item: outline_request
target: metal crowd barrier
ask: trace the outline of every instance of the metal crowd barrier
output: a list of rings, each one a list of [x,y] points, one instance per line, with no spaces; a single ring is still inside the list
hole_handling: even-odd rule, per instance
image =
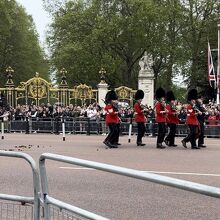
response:
[[[19,158],[26,160],[29,164],[32,170],[33,178],[33,183],[34,197],[29,197],[13,195],[4,194],[0,194],[0,199],[5,201],[6,200],[10,201],[10,203],[0,202],[0,212],[1,220],[7,219],[8,220],[12,219],[25,220],[39,220],[40,218],[40,191],[39,174],[36,165],[35,161],[27,154],[18,152],[14,152],[0,151],[0,156],[4,157]],[[17,202],[15,203],[11,203],[12,202]]]
[[[211,197],[220,198],[220,188],[210,186],[193,182],[187,181],[146,172],[142,172],[137,170],[101,163],[65,156],[55,154],[47,153],[42,154],[39,159],[40,181],[36,165],[30,156],[24,153],[0,151],[0,156],[12,157],[25,159],[31,166],[33,174],[33,179],[34,197],[25,197],[13,195],[0,194],[0,199],[9,201],[8,203],[0,202],[0,219],[3,220],[41,220],[40,211],[40,202],[44,210],[43,220],[56,220],[60,219],[65,220],[80,220],[84,219],[107,220],[107,218],[101,216],[80,208],[74,206],[59,200],[50,196],[48,190],[48,181],[47,179],[45,161],[48,160],[57,161],[84,167],[91,168],[102,171],[120,175],[142,180],[177,188],[184,190],[206,195]],[[19,202],[23,204],[16,204],[13,202]],[[40,182],[41,180],[41,191],[40,188]],[[43,198],[39,198],[41,194]],[[27,206],[23,206],[24,204],[28,204]],[[29,205],[34,204],[34,207]],[[30,206],[30,210],[27,210]]]
[[[140,171],[107,164],[90,161],[71,157],[54,154],[49,153],[45,153],[40,156],[39,162],[39,166],[41,179],[42,192],[44,196],[45,212],[45,220],[49,220],[50,213],[49,204],[56,206],[61,209],[64,209],[90,219],[106,219],[106,218],[99,216],[95,214],[68,204],[51,197],[48,192],[48,184],[46,172],[45,161],[46,159],[71,164],[103,171],[121,175],[133,178],[160,184],[177,188],[184,190],[206,195],[211,197],[220,198],[220,188],[210,186],[193,182],[178,179],[164,176],[146,172],[144,173]]]
[[[60,209],[65,209],[63,210],[68,211],[80,216],[81,216],[87,219],[102,220],[106,220],[108,219],[101,216],[88,211],[77,207],[66,203],[50,196],[48,190],[48,182],[46,173],[45,160],[48,159],[63,162],[67,162],[67,163],[73,159],[75,159],[74,158],[62,156],[60,155],[45,153],[40,156],[39,163],[39,167],[41,183],[43,197],[45,212],[45,220],[49,220],[51,215],[50,210],[50,205],[56,206]]]
[[[16,120],[5,122],[4,128],[6,132],[15,132],[38,133],[53,133],[58,134],[62,133],[62,121],[61,117],[56,119],[46,119],[42,120],[38,119],[27,119],[23,121]],[[106,134],[108,131],[108,129],[104,120],[104,119],[93,120],[84,117],[80,118],[64,118],[65,132],[71,134],[88,134],[86,135],[95,134]],[[220,137],[220,121],[216,121],[216,125],[209,125],[209,121],[206,121],[205,128],[204,132],[206,137]],[[146,123],[146,134],[150,136],[157,136],[157,124],[153,120]],[[128,135],[129,131],[130,118],[126,118],[121,121],[120,128],[121,135]],[[176,136],[186,136],[188,132],[188,126],[182,123],[177,125],[177,129]],[[137,126],[133,119],[132,128],[132,134],[137,134]]]

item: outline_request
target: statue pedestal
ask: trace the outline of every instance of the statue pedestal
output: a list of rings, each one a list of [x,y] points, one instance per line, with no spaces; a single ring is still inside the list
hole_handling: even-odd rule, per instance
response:
[[[99,103],[100,107],[104,107],[105,106],[104,99],[105,101],[105,97],[108,91],[108,84],[104,81],[102,81],[97,85],[98,89],[98,105]]]
[[[143,101],[141,102],[145,105],[151,106],[153,109],[154,105],[154,77],[153,70],[147,69],[149,70],[141,70],[139,71],[138,82],[138,89],[139,89],[143,90],[145,95]]]

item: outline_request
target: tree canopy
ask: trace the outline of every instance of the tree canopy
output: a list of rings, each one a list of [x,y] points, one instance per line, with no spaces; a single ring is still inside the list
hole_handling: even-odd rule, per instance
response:
[[[48,79],[48,60],[39,44],[38,35],[35,28],[32,17],[26,13],[23,7],[18,4],[15,0],[2,0],[0,3],[0,80],[0,85],[3,86],[6,81],[6,76],[5,72],[7,67],[10,66],[15,70],[13,80],[16,85],[21,81],[24,81],[35,75],[35,72],[39,72],[44,78]]]
[[[215,0],[203,0],[199,1],[195,0],[80,0],[70,1],[60,0],[52,1],[44,0],[45,6],[53,17],[53,22],[49,31],[48,40],[51,50],[51,64],[56,71],[64,67],[68,70],[68,78],[73,84],[82,82],[95,86],[99,81],[99,71],[102,66],[107,70],[107,82],[112,86],[124,85],[137,88],[137,77],[139,69],[138,62],[145,50],[152,55],[154,63],[153,68],[156,86],[163,86],[168,89],[172,88],[173,84],[173,78],[179,73],[186,77],[186,83],[190,86],[197,86],[203,89],[208,86],[207,73],[207,38],[211,43],[212,47],[217,47],[217,24],[219,20],[220,2]]]

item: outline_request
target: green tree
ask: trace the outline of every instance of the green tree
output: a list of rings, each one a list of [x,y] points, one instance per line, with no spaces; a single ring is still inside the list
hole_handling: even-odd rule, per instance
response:
[[[151,54],[154,62],[153,67],[156,87],[162,86],[168,89],[173,88],[173,78],[179,73],[187,77],[188,86],[197,86],[203,88],[207,80],[206,76],[207,70],[207,37],[213,42],[217,42],[217,22],[219,13],[220,5],[219,1],[207,0],[135,0],[80,0],[72,1],[58,0],[53,3],[47,0],[44,2],[54,17],[54,21],[51,27],[48,40],[50,44],[52,57],[52,64],[55,71],[65,66],[69,73],[69,79],[74,83],[84,82],[94,86],[99,82],[98,70],[103,67],[108,71],[107,82],[112,86],[125,85],[137,88],[137,77],[139,70],[138,62],[145,50]],[[62,6],[58,7],[58,1],[62,1]]]
[[[98,72],[101,67],[105,67],[109,75],[107,76],[108,82],[113,86],[124,84],[135,87],[137,84],[138,62],[144,52],[150,45],[151,31],[154,26],[150,25],[154,20],[154,9],[151,1],[124,1],[120,0],[116,1],[92,0],[94,1],[87,1],[86,5],[84,1],[67,2],[64,8],[62,8],[54,14],[54,21],[49,38],[50,46],[52,49],[52,61],[56,69],[60,68],[64,65],[70,73],[70,77],[74,78],[77,82],[82,80],[87,83],[95,82],[93,84],[98,84]]]
[[[23,7],[22,7],[14,0],[9,1],[5,0],[0,2],[0,75],[1,79],[0,84],[2,87],[6,81],[5,69],[10,65],[15,71],[13,79],[16,85],[21,81],[26,81],[31,77],[35,75],[35,72],[40,72],[42,77],[48,78],[48,62],[46,57],[42,49],[39,44],[38,36],[31,16],[27,15]]]
[[[184,3],[184,13],[183,11],[185,17],[182,29],[183,42],[186,55],[188,56],[188,60],[187,65],[188,67],[185,73],[188,78],[188,85],[192,87],[197,87],[195,86],[203,87],[204,82],[208,83],[207,78],[207,45],[208,37],[212,42],[213,40],[216,42],[215,45],[217,44],[217,23],[219,19],[220,7],[220,2],[213,0],[203,0],[199,1],[193,0],[185,0]]]

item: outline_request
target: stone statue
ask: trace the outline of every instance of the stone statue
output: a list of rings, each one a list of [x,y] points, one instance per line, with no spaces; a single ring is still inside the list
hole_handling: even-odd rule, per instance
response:
[[[153,63],[152,57],[150,55],[149,56],[145,50],[144,56],[140,59],[139,64],[139,65],[141,68],[140,72],[141,71],[151,70]]]

